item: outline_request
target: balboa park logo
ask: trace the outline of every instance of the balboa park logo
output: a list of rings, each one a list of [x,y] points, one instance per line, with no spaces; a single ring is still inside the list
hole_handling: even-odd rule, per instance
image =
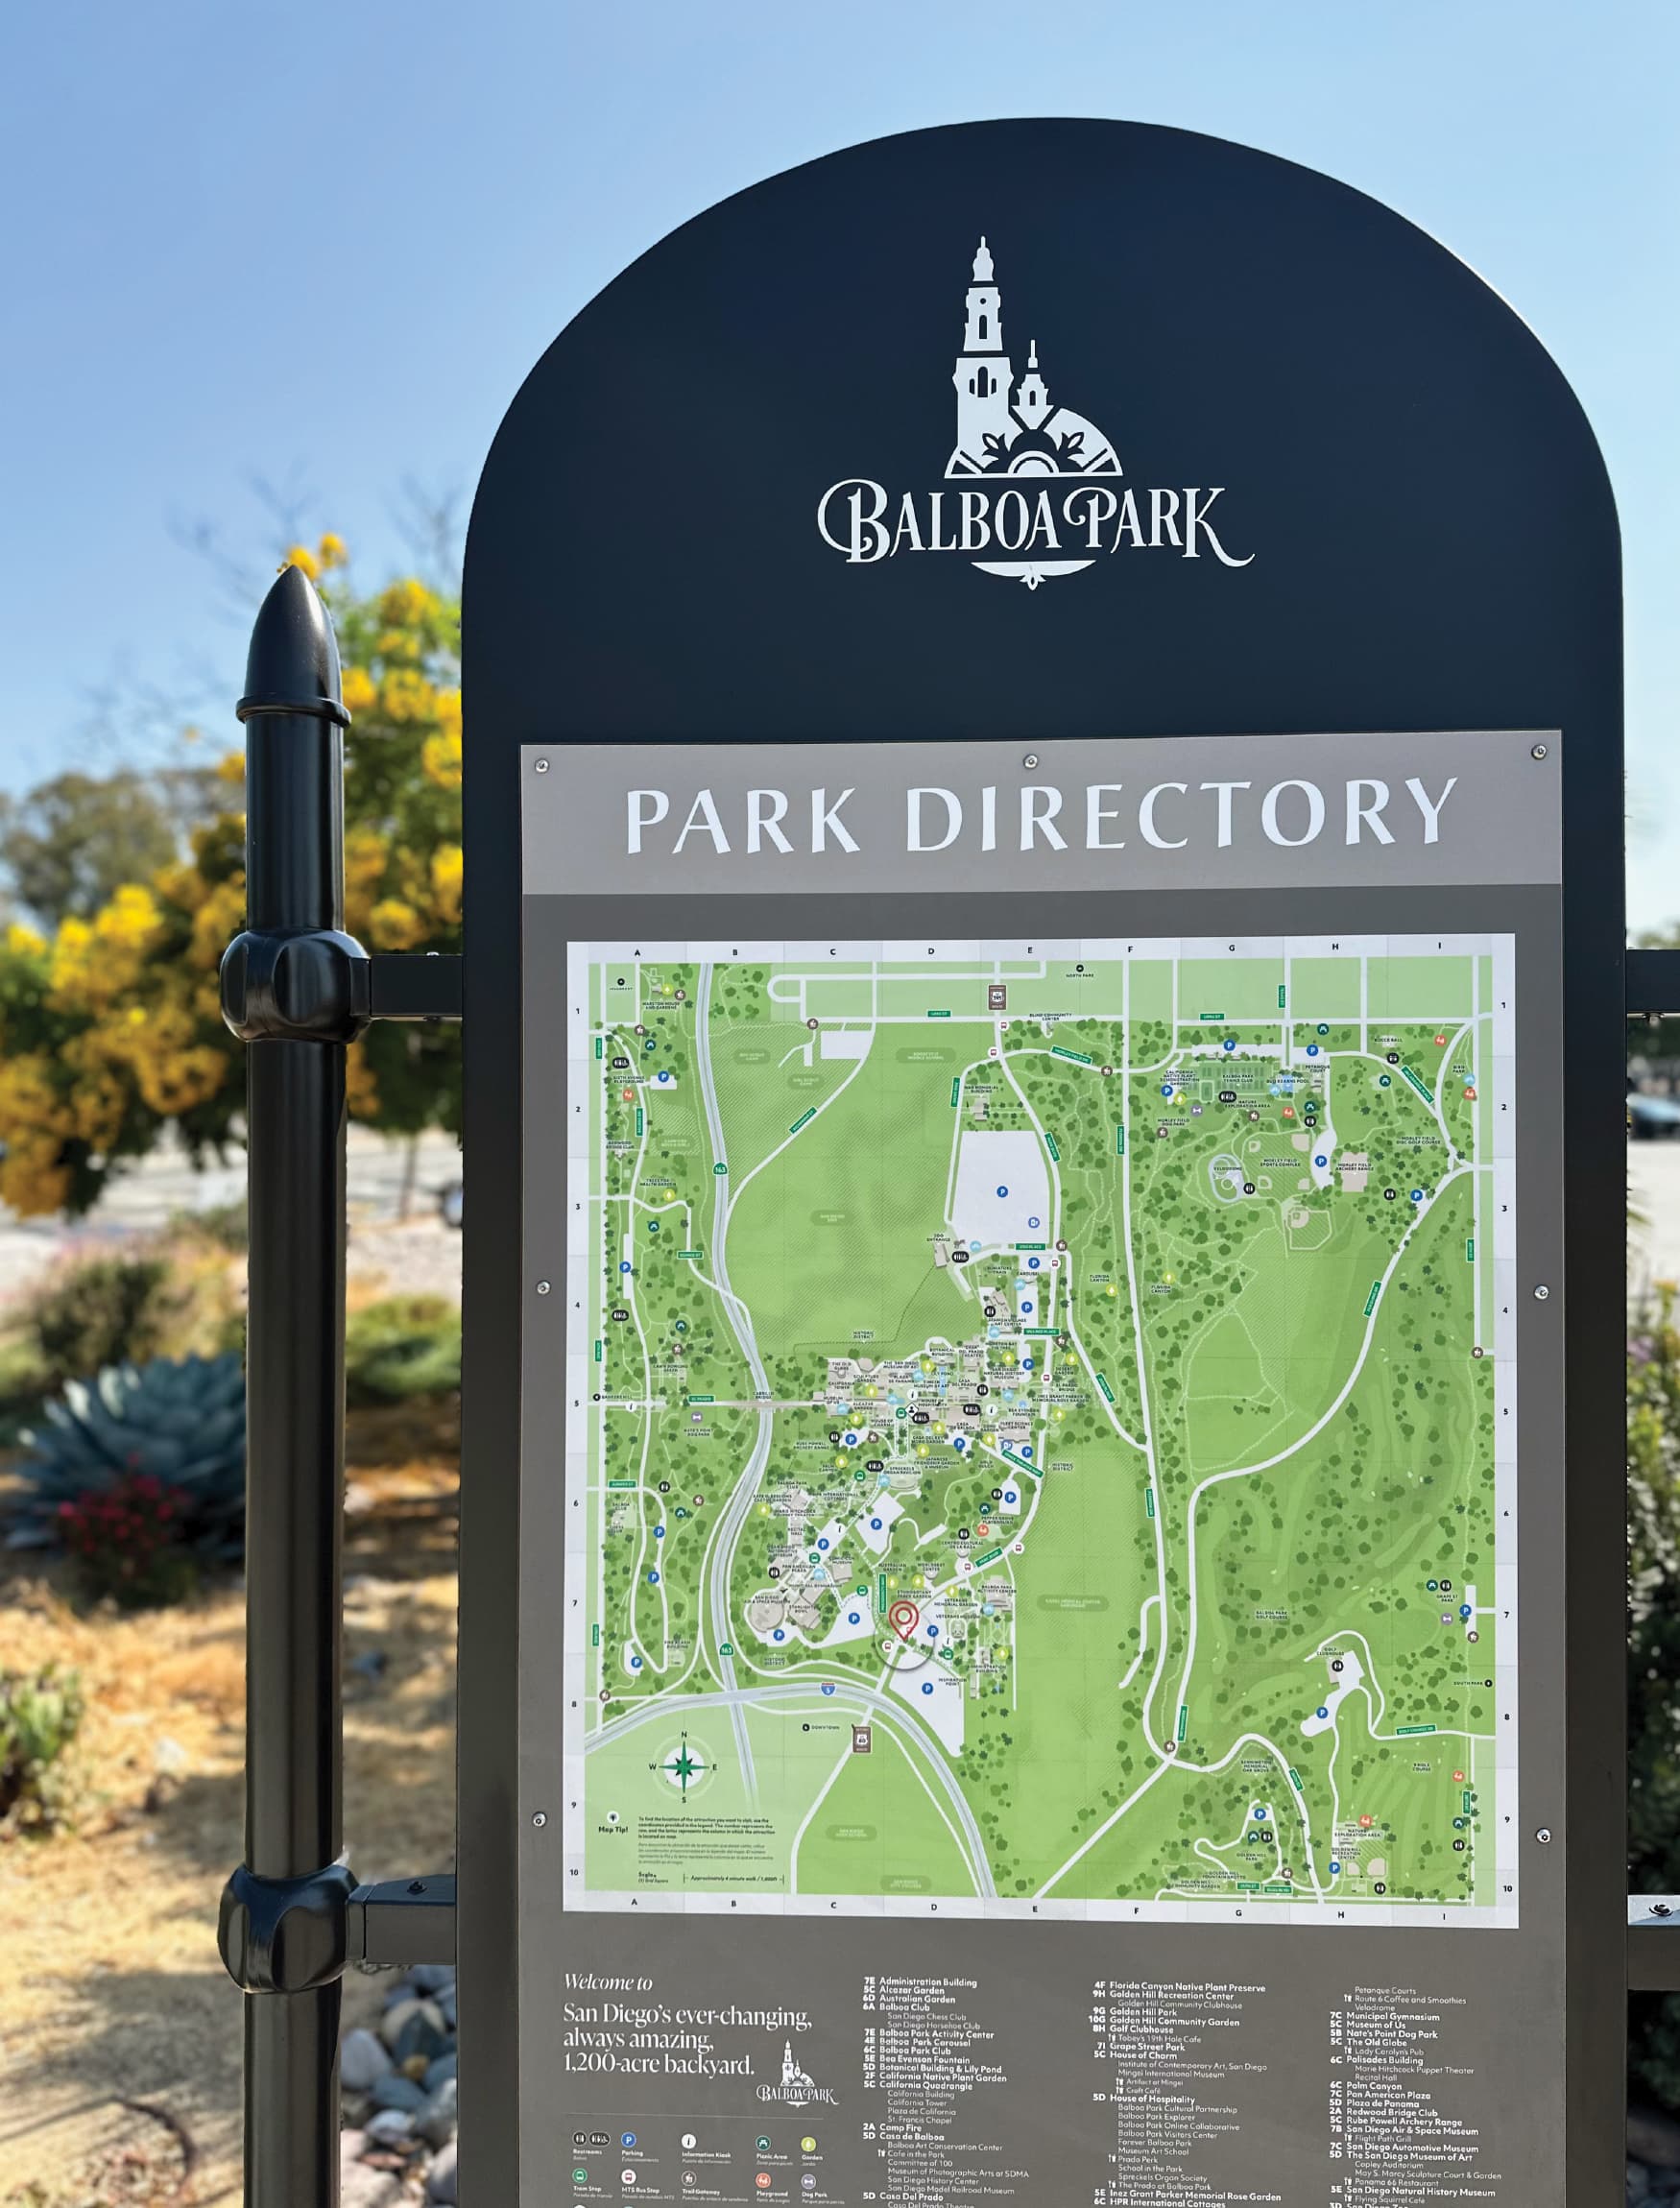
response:
[[[1091,419],[1053,399],[1033,340],[1019,378],[1004,342],[1001,299],[991,250],[982,235],[968,287],[964,345],[955,365],[956,438],[944,473],[951,489],[894,493],[873,478],[851,477],[829,487],[819,503],[816,521],[823,540],[852,564],[871,564],[906,553],[959,553],[983,572],[1020,580],[1032,590],[1049,577],[1076,573],[1121,550],[1169,549],[1188,559],[1211,555],[1227,567],[1245,567],[1255,556],[1229,553],[1209,516],[1224,487],[1136,490],[1127,484],[1114,444]]]
[[[792,2051],[790,2040],[784,2043],[780,2080],[778,2084],[761,2083],[756,2090],[761,2102],[775,2102],[789,2108],[798,2109],[817,2102],[833,2103],[836,2097],[830,2089],[818,2086],[800,2065]]]

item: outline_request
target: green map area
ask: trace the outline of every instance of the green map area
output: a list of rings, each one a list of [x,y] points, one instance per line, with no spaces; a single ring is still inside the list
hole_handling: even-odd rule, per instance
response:
[[[573,1296],[583,1293],[586,1413],[566,1459],[583,1598],[567,1650],[578,1716],[569,1722],[568,1904],[611,1908],[657,1896],[710,1897],[707,1907],[918,1909],[954,1904],[1022,1914],[1275,1916],[1280,1907],[1393,1922],[1445,1912],[1515,1922],[1514,1880],[1496,1838],[1515,1784],[1495,1655],[1514,1608],[1514,1503],[1494,1447],[1505,1378],[1495,1257],[1507,1248],[1509,1107],[1498,1040],[1509,1016],[1509,939],[1382,938],[1370,948],[1085,944],[1082,956],[1006,957],[980,944],[869,960],[789,944],[768,956],[616,957],[574,948],[571,1062],[588,1120],[571,1158]]]

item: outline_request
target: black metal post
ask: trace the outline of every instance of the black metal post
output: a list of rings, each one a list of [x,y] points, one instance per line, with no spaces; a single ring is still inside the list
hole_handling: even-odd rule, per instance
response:
[[[245,2200],[248,2208],[334,2208],[339,2198],[337,2051],[349,1880],[343,1851],[341,1628],[346,1195],[346,1045],[368,1017],[368,960],[343,930],[343,729],[347,722],[331,622],[305,574],[291,566],[270,589],[254,626],[239,715],[247,730],[247,925],[223,959],[223,1013],[248,1048],[249,1212],[246,1861],[224,1894],[220,1943],[228,1967],[245,1990]]]

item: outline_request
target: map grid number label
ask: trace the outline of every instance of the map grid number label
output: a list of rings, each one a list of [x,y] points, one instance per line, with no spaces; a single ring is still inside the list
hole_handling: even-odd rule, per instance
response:
[[[566,1644],[564,1905],[568,1909],[1489,1927],[1518,1924],[1514,937],[1414,935],[1254,940],[571,945],[568,1305],[574,1312],[566,1446]]]

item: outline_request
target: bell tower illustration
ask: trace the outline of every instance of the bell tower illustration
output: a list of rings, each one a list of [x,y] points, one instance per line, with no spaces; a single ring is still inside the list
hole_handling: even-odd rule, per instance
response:
[[[1030,432],[1039,429],[1052,410],[1046,386],[1040,371],[1035,340],[1030,345],[1027,371],[1021,379],[1016,408],[1020,420]]]
[[[948,479],[985,475],[1033,476],[1118,475],[1123,471],[1112,443],[1092,420],[1054,399],[1040,364],[1036,339],[1030,343],[1027,367],[1018,382],[1003,338],[1000,293],[989,242],[983,234],[973,259],[966,301],[964,346],[953,373],[957,403],[956,442],[944,469]]]
[[[964,348],[952,374],[957,396],[957,441],[947,468],[948,475],[976,472],[987,465],[988,454],[1006,446],[1019,428],[1009,409],[1014,369],[1003,346],[1000,293],[995,281],[994,261],[984,235],[973,258],[972,279],[967,293]],[[989,448],[986,443],[988,436],[998,442]]]
[[[796,2107],[803,2106],[814,2096],[815,2089],[813,2080],[801,2067],[793,2053],[790,2040],[784,2042],[784,2052],[781,2073],[780,2098],[788,2105]]]

